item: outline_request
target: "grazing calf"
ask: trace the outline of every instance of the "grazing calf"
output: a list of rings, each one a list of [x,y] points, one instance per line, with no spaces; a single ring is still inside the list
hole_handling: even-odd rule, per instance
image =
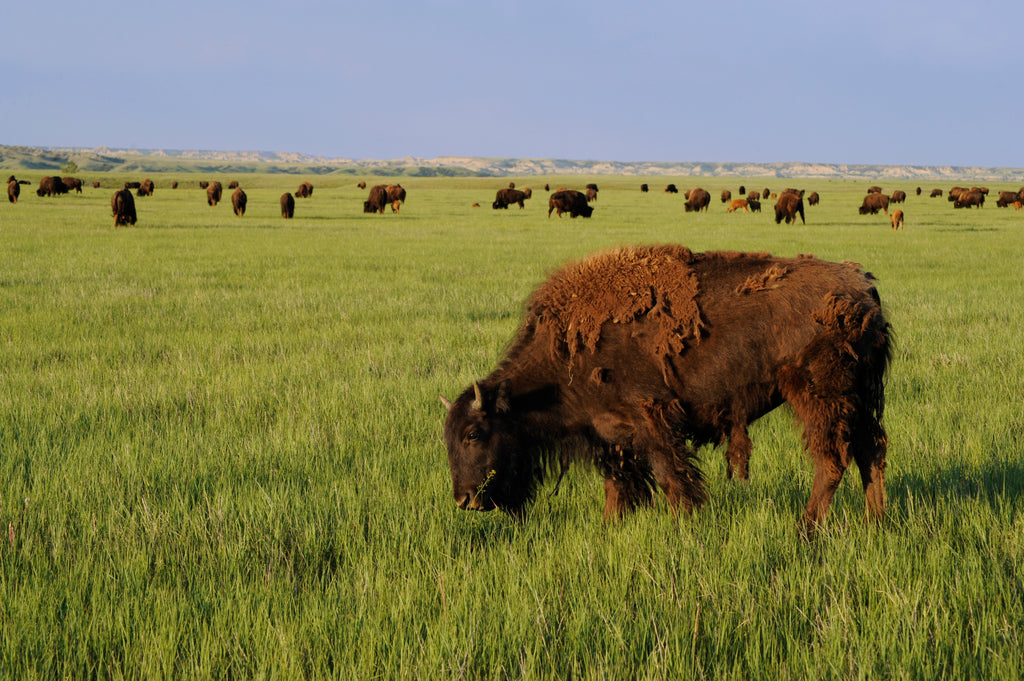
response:
[[[891,213],[890,217],[892,225],[892,229],[895,230],[903,229],[904,221],[904,215],[903,210],[897,209]]]
[[[748,206],[748,201],[744,199],[734,199],[731,203],[727,210],[727,212],[731,213],[736,211],[741,208],[743,212],[750,212]]]

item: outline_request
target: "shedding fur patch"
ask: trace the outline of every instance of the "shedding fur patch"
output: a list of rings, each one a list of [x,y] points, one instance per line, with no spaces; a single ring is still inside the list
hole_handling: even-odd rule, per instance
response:
[[[655,340],[655,351],[663,358],[681,353],[688,342],[699,342],[703,325],[697,304],[698,278],[692,266],[696,256],[683,246],[666,245],[647,247],[622,248],[602,253],[569,265],[556,272],[534,294],[527,305],[539,328],[546,326],[552,331],[553,355],[564,355],[566,350],[570,361],[582,350],[594,351],[600,339],[602,325],[607,322],[627,324],[645,316],[658,322],[659,330]]]
[[[750,276],[747,281],[736,289],[736,293],[743,295],[752,293],[758,291],[773,289],[779,286],[789,270],[786,266],[779,264],[773,264],[761,274]]]

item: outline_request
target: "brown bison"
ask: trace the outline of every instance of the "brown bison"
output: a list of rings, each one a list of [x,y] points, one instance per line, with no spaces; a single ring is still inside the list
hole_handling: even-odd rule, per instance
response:
[[[727,212],[731,213],[736,211],[740,209],[744,212],[750,212],[748,206],[748,200],[742,199],[736,199],[731,202],[729,207],[727,208]]]
[[[711,198],[710,194],[702,188],[698,187],[690,191],[684,206],[686,212],[693,212],[708,211]]]
[[[507,209],[509,205],[518,204],[521,209],[524,208],[524,201],[532,197],[532,191],[528,189],[524,191],[511,188],[502,188],[497,191],[495,200],[492,204],[492,209]]]
[[[122,189],[117,191],[112,195],[111,204],[115,227],[132,225],[136,225],[137,217],[133,197],[129,189]]]
[[[9,203],[17,203],[20,195],[20,183],[15,179],[11,179],[8,181],[7,192]]]
[[[815,191],[810,194],[807,198],[807,202],[809,206],[817,206],[820,202],[820,198],[819,193]]]
[[[796,215],[799,214],[802,224],[806,224],[805,221],[803,199],[800,194],[786,191],[779,196],[775,205],[775,220],[776,224],[780,224],[783,218],[788,225],[791,222],[795,224]]]
[[[57,196],[67,193],[68,189],[60,177],[46,176],[39,181],[39,185],[36,191],[37,196],[41,197],[46,196]]]
[[[397,184],[395,185],[387,185],[385,189],[387,197],[387,202],[391,205],[392,211],[396,213],[399,212],[400,205],[404,203],[407,194],[406,189]]]
[[[579,216],[586,218],[591,218],[594,209],[588,205],[585,195],[576,190],[568,189],[560,189],[549,196],[549,203],[548,218],[554,210],[560,218],[563,213],[568,212],[571,218],[575,218]]]
[[[859,210],[859,214],[863,215],[870,214],[875,214],[880,210],[884,211],[888,216],[889,196],[881,193],[870,193],[865,196]]]
[[[1007,207],[1017,201],[1021,200],[1024,196],[1022,196],[1022,192],[1004,191],[1000,191],[999,196],[996,203],[997,207]]]
[[[146,177],[140,184],[137,190],[137,196],[142,197],[149,196],[153,196],[154,190],[154,184],[152,180]]]
[[[232,206],[235,214],[240,217],[244,216],[246,210],[247,200],[247,195],[241,187],[237,187],[231,197]]]
[[[207,189],[209,186],[209,181],[203,180],[198,183],[200,188],[203,189]]]
[[[943,196],[943,190],[941,189],[933,189],[930,194],[930,198],[940,197]]]
[[[295,198],[308,198],[312,195],[313,191],[313,185],[307,181],[303,181],[299,186],[295,194]]]
[[[960,192],[954,202],[954,208],[969,208],[973,206],[983,208],[985,200],[985,194],[981,191],[977,189],[973,189]]]
[[[729,202],[731,199],[732,195],[730,190],[724,189],[721,194],[721,201],[723,204]],[[742,191],[741,194],[742,196]]]
[[[235,189],[239,187],[239,182],[237,181],[231,180],[233,181],[229,182],[228,187],[230,189]]]
[[[763,191],[761,196],[762,200],[766,200],[770,197],[771,193],[769,188],[765,187]]]
[[[77,193],[82,193],[82,189],[83,183],[81,179],[69,176],[61,178],[62,183],[66,186],[68,191],[74,190]]]
[[[802,517],[809,532],[821,524],[846,468],[856,462],[865,490],[867,515],[880,520],[885,508],[884,478],[887,438],[883,425],[884,375],[890,360],[890,333],[872,277],[854,264],[826,262],[812,257],[776,258],[764,253],[694,253],[679,245],[615,249],[563,267],[530,296],[524,322],[496,370],[467,388],[448,408],[444,429],[455,501],[463,509],[488,510],[499,508],[520,516],[549,472],[571,460],[592,461],[605,477],[605,519],[651,504],[659,486],[673,509],[691,510],[707,501],[703,475],[696,465],[696,447],[727,442],[728,475],[746,478],[751,447],[747,425],[787,401],[804,426],[805,446],[816,468],[810,498]]]
[[[207,200],[209,206],[216,206],[222,198],[223,187],[219,181],[212,181],[207,188]]]
[[[882,188],[878,186],[872,186],[867,189],[867,193],[882,193]]]
[[[588,202],[596,201],[598,192],[597,190],[593,188],[588,186],[585,190],[585,197]]]
[[[174,181],[172,181],[171,186],[172,189],[177,189],[178,187],[178,181],[176,180]]]
[[[894,190],[890,198],[890,204],[903,203],[906,199],[906,192],[902,190]]]
[[[368,200],[364,201],[364,213],[379,213],[383,214],[386,207],[389,203],[387,189],[387,185],[375,185],[370,191]]]
[[[288,219],[290,219],[294,217],[295,202],[292,193],[286,192],[281,196],[280,201],[282,217]]]
[[[902,210],[898,209],[895,209],[890,216],[893,231],[899,230],[903,228],[904,220],[904,214]]]
[[[364,181],[360,181],[357,185],[357,187],[361,189],[365,189],[366,187],[366,182]]]
[[[669,183],[666,187],[664,191],[665,193],[669,193],[674,194],[678,193],[678,189],[674,183]]]
[[[134,189],[138,190],[141,186],[141,182],[135,181],[126,181],[124,184],[124,188],[129,190]]]
[[[965,187],[955,186],[949,190],[947,198],[948,202],[955,202],[958,198],[961,192],[967,191]]]

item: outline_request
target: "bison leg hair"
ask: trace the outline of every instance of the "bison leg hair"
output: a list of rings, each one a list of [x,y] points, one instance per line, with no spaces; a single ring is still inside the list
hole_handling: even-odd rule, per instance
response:
[[[736,424],[731,432],[726,453],[727,468],[726,477],[730,480],[734,478],[741,480],[749,480],[749,461],[752,449],[752,444],[747,431],[747,424]]]

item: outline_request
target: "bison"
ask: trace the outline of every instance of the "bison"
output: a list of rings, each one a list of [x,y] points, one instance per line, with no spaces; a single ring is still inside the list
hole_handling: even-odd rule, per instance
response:
[[[982,208],[985,201],[985,193],[977,189],[961,191],[954,202],[954,208],[968,208],[975,206]]]
[[[36,191],[37,196],[55,196],[67,193],[68,189],[60,177],[50,176],[45,176],[39,181],[39,185]]]
[[[902,190],[894,190],[890,198],[890,204],[903,203],[906,199],[906,192]]]
[[[20,185],[18,181],[12,178],[8,181],[7,192],[9,203],[17,203],[20,195]]]
[[[882,193],[873,192],[866,195],[863,200],[862,204],[859,209],[859,214],[863,215],[870,214],[876,214],[880,209],[888,215],[889,196]]]
[[[644,193],[648,193],[649,191],[649,187],[647,183],[642,183],[640,187],[641,192]]]
[[[702,188],[698,187],[690,191],[684,206],[686,212],[699,212],[708,210],[711,198],[710,194]]]
[[[730,201],[732,196],[731,191],[727,189],[723,189],[721,195],[721,202],[724,204]],[[742,191],[741,194],[742,196]]]
[[[800,194],[789,191],[785,191],[779,196],[775,205],[775,220],[776,224],[780,224],[783,218],[788,225],[791,222],[795,224],[796,215],[799,214],[802,224],[806,224],[805,221],[803,199]]]
[[[137,217],[133,197],[130,190],[126,188],[116,191],[112,196],[111,201],[112,211],[115,227],[132,225],[136,225]]]
[[[727,442],[727,474],[746,478],[751,447],[747,425],[787,401],[803,426],[804,440],[815,470],[810,497],[801,520],[809,533],[821,525],[846,468],[856,462],[864,486],[867,516],[880,520],[885,508],[884,478],[887,438],[883,425],[884,378],[891,356],[890,332],[872,276],[855,264],[823,261],[812,257],[778,258],[762,253],[694,253],[678,244],[613,249],[561,268],[531,295],[521,327],[496,369],[464,390],[453,403],[441,398],[447,409],[444,433],[455,501],[461,508],[485,511],[497,508],[521,516],[544,479],[560,462],[591,461],[604,476],[605,520],[651,503],[659,486],[673,509],[694,510],[707,500],[703,476],[696,464],[696,447]]]
[[[137,196],[141,197],[148,196],[153,196],[154,190],[154,184],[152,180],[147,178],[142,181],[137,189]]]
[[[247,195],[241,187],[237,187],[231,197],[232,206],[235,214],[240,217],[244,216],[246,210],[247,200]]]
[[[376,185],[371,188],[369,195],[368,200],[364,201],[364,213],[379,213],[383,214],[386,206],[389,205],[387,189],[387,185]]]
[[[509,205],[518,204],[521,209],[524,208],[524,201],[532,197],[532,192],[528,189],[524,191],[511,188],[502,188],[497,191],[495,200],[492,204],[492,209],[507,209]]]
[[[1021,199],[1021,192],[1005,191],[1000,191],[997,201],[997,207],[1006,207]]]
[[[387,197],[387,201],[391,206],[393,212],[397,213],[401,204],[404,203],[407,194],[405,189],[399,185],[387,185],[385,189]]]
[[[729,207],[727,208],[727,212],[730,213],[734,212],[740,209],[744,212],[750,212],[748,206],[748,200],[742,199],[736,199],[731,202]]]
[[[665,193],[669,193],[674,194],[678,193],[678,189],[674,183],[669,183],[666,187],[664,191]]]
[[[904,214],[902,210],[898,209],[895,209],[890,216],[893,231],[899,230],[903,228],[904,220]]]
[[[77,193],[82,193],[82,189],[83,183],[81,179],[69,176],[61,178],[62,183],[67,187],[67,192],[73,190]]]
[[[943,194],[943,190],[937,188],[932,190],[930,194],[930,198],[941,197]]]
[[[230,183],[229,181],[228,188],[231,189],[237,189],[239,186],[239,182],[234,180],[233,179]]]
[[[820,197],[817,191],[811,193],[808,197],[808,202],[807,200],[809,206],[817,206],[820,202]]]
[[[757,199],[748,199],[747,201],[748,207],[751,212],[760,212],[761,208],[761,202]]]
[[[549,203],[548,218],[554,210],[560,218],[563,213],[568,212],[571,218],[575,218],[579,216],[586,218],[591,218],[594,209],[588,205],[585,195],[576,190],[568,189],[560,189],[549,196]]]
[[[312,196],[313,190],[313,185],[307,181],[303,181],[299,186],[295,194],[295,197],[300,198],[308,198]]]
[[[207,192],[207,200],[209,206],[216,206],[222,198],[222,193],[223,189],[222,184],[218,181],[212,181],[208,186],[206,190]]]
[[[292,194],[288,192],[282,194],[280,200],[281,212],[283,218],[290,219],[294,217],[295,200]]]

